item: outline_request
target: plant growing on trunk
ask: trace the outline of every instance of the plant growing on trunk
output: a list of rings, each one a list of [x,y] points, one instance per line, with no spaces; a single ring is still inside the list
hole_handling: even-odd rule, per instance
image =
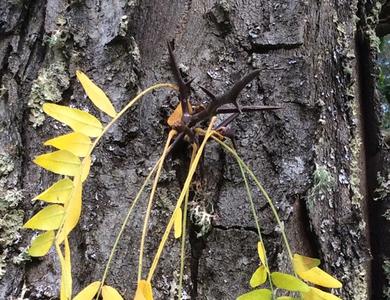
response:
[[[279,109],[275,106],[239,106],[237,99],[242,89],[259,74],[259,70],[254,70],[235,83],[232,88],[220,95],[216,95],[204,87],[200,87],[211,100],[206,106],[196,105],[190,101],[192,79],[183,78],[173,53],[173,43],[168,43],[168,49],[171,67],[177,84],[163,83],[154,85],[144,90],[127,104],[121,111],[117,112],[104,92],[83,73],[78,71],[77,76],[86,93],[94,105],[113,119],[104,126],[96,117],[84,111],[51,103],[44,103],[43,108],[45,113],[70,127],[74,131],[46,141],[44,145],[51,146],[59,150],[38,156],[33,162],[54,173],[64,176],[43,192],[34,198],[49,204],[25,223],[24,227],[44,231],[33,240],[29,250],[30,256],[44,256],[54,244],[61,266],[61,299],[71,299],[82,300],[99,298],[116,300],[123,298],[118,291],[105,283],[116,249],[133,211],[148,183],[152,180],[152,187],[147,205],[141,237],[138,266],[138,286],[134,296],[135,300],[153,300],[152,281],[165,245],[172,230],[175,238],[181,239],[178,296],[181,300],[185,255],[186,223],[188,215],[188,205],[192,183],[207,144],[214,142],[218,144],[237,161],[246,188],[247,196],[257,228],[258,238],[257,248],[259,259],[259,266],[252,275],[250,282],[252,290],[238,297],[237,300],[266,299],[339,299],[338,297],[311,286],[307,283],[329,288],[341,288],[341,283],[318,267],[321,261],[293,253],[277,211],[271,199],[256,176],[240,157],[234,147],[234,135],[228,126],[241,112],[246,112]],[[91,154],[103,136],[114,123],[146,94],[162,88],[178,91],[179,104],[167,120],[170,130],[162,154],[148,175],[130,206],[122,225],[119,229],[104,271],[100,279],[90,284],[72,298],[72,280],[71,249],[69,245],[69,234],[79,222],[82,205],[82,191],[87,179],[91,165]],[[184,142],[191,146],[191,158],[188,162],[188,173],[150,268],[146,276],[143,273],[143,257],[150,215],[164,162],[172,150],[180,142]],[[291,274],[279,272],[271,272],[252,193],[249,184],[249,179],[253,182],[269,204],[279,228],[291,265]],[[194,217],[199,224],[210,224],[213,216],[203,210]],[[218,123],[218,116],[229,113],[231,115]],[[232,146],[227,143],[227,138],[233,141]],[[258,288],[268,282],[267,288]]]

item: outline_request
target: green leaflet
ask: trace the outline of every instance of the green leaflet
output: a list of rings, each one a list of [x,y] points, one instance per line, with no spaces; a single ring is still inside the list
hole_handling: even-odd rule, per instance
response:
[[[250,285],[253,289],[254,288],[263,284],[264,284],[267,279],[267,270],[265,266],[263,265],[261,265],[261,266],[257,268],[255,272],[253,274],[250,280]]]
[[[268,289],[257,289],[244,294],[238,297],[236,300],[271,300],[272,298],[272,292]]]
[[[310,289],[308,285],[299,279],[289,274],[278,272],[274,272],[272,273],[271,274],[271,278],[276,287],[290,291],[302,292],[304,293],[309,291]]]

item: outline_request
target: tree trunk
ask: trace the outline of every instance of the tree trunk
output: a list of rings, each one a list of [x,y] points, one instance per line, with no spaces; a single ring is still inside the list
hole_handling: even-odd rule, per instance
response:
[[[205,96],[198,87],[202,85],[220,94],[242,75],[256,67],[262,72],[241,94],[239,101],[244,105],[280,105],[282,109],[271,112],[244,113],[234,122],[238,151],[260,179],[276,204],[294,252],[321,258],[324,268],[343,282],[343,288],[333,292],[344,299],[369,299],[370,283],[377,275],[371,276],[368,225],[378,163],[371,163],[381,149],[377,118],[372,117],[378,107],[375,97],[375,53],[374,41],[375,21],[380,9],[377,1],[299,1],[295,0],[261,1],[226,0],[206,1],[168,1],[9,0],[0,2],[0,150],[1,224],[0,299],[57,299],[59,294],[60,267],[53,249],[43,259],[28,259],[23,251],[29,245],[33,232],[21,229],[21,225],[42,207],[41,203],[29,201],[58,178],[31,163],[34,157],[49,150],[42,146],[43,141],[70,130],[44,116],[41,107],[45,100],[88,110],[107,123],[110,119],[90,104],[75,76],[75,70],[82,70],[105,90],[118,110],[141,90],[157,82],[173,82],[166,46],[167,41],[175,39],[177,59],[186,73],[194,78],[193,98],[203,100]],[[117,232],[129,206],[150,168],[158,159],[167,135],[166,118],[178,102],[174,93],[160,91],[147,96],[110,131],[94,153],[92,170],[83,193],[83,208],[81,222],[71,235],[74,293],[101,276]],[[205,156],[202,196],[207,203],[208,212],[214,215],[211,232],[202,237],[196,236],[191,222],[186,264],[185,291],[193,299],[232,299],[249,290],[248,282],[258,263],[256,251],[257,235],[238,165],[216,145],[210,143]],[[145,256],[149,266],[178,195],[183,178],[182,166],[188,163],[188,154],[177,153],[167,161],[152,214]],[[132,298],[136,284],[140,233],[147,199],[143,198],[121,242],[107,281],[128,299]],[[288,270],[288,260],[272,212],[264,199],[256,192],[255,200],[273,270]],[[174,299],[179,263],[179,243],[170,239],[153,282],[155,299]],[[370,90],[365,89],[370,80]]]

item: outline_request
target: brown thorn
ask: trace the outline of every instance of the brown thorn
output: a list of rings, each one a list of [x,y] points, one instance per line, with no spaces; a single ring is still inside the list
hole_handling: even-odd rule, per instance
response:
[[[241,109],[242,112],[265,111],[263,110],[274,110],[281,109],[281,107],[279,106],[242,106]],[[238,109],[236,108],[218,108],[216,112],[218,114],[222,114],[238,112]]]

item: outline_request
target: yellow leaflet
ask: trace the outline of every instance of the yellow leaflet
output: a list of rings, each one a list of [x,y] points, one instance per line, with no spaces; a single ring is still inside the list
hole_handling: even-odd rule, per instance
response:
[[[294,254],[293,257],[293,266],[295,271],[298,275],[301,273],[309,270],[320,265],[320,260],[315,258],[308,257],[297,254]]]
[[[172,114],[169,117],[167,121],[167,122],[170,127],[172,127],[176,124],[181,121],[183,113],[182,110],[181,104],[179,103]],[[191,105],[188,105],[188,110],[191,114],[192,110],[192,109]]]
[[[23,228],[37,229],[42,230],[54,230],[58,229],[61,223],[62,219],[64,215],[64,207],[60,205],[54,204],[48,206],[44,208],[35,215],[23,225]]]
[[[79,177],[75,177],[73,184],[74,184],[74,188],[68,202],[65,205],[65,211],[64,222],[61,230],[57,237],[57,241],[60,245],[77,224],[79,220],[81,212],[82,200],[82,185],[81,181]]]
[[[41,155],[35,158],[33,162],[43,168],[55,173],[63,175],[74,176],[78,175],[80,172],[80,166],[81,164],[79,158],[73,154],[65,150],[59,150],[57,151]]]
[[[94,297],[97,293],[100,286],[100,281],[96,281],[90,284],[76,295],[73,299],[74,300],[93,300]]]
[[[75,132],[79,132],[91,137],[96,137],[100,135],[102,131],[102,125],[98,119],[92,115],[84,111],[77,109],[50,103],[46,103],[42,106],[45,113],[63,123],[71,127]]]
[[[306,300],[341,300],[341,298],[326,292],[324,292],[316,288],[312,287],[311,287],[309,292],[303,294],[303,299]]]
[[[65,263],[63,255],[59,245],[56,242],[55,245],[58,257],[60,262],[61,268],[61,273],[60,292],[60,300],[69,300],[68,296],[66,294],[65,284],[63,279],[63,275]]]
[[[176,212],[175,214],[174,221],[174,236],[176,239],[181,237],[182,233],[182,209],[179,207]]]
[[[106,113],[113,118],[117,115],[117,113],[109,99],[103,91],[102,89],[101,89],[96,85],[82,72],[78,70],[76,73],[77,77],[84,89],[87,95],[94,104],[101,110]]]
[[[87,178],[89,174],[91,163],[91,156],[88,155],[83,159],[81,169],[81,182],[84,182]]]
[[[72,180],[68,179],[70,178],[66,178],[58,181],[52,185],[46,190],[34,198],[33,200],[40,200],[51,203],[59,203],[63,204],[67,200],[70,195],[73,188],[73,185]]]
[[[134,300],[153,300],[153,296],[152,287],[150,282],[145,280],[140,280],[138,283],[138,284]]]
[[[28,250],[28,254],[33,257],[38,257],[46,255],[47,253],[50,249],[54,241],[55,236],[54,231],[50,230],[39,235],[32,241],[31,245]]]
[[[70,249],[69,244],[67,239],[66,238],[64,247],[65,249],[65,258],[62,253],[62,252],[58,243],[55,244],[58,257],[60,262],[61,268],[61,274],[60,295],[60,300],[71,300],[72,286],[71,268],[70,261]]]
[[[271,300],[272,298],[272,294],[271,290],[267,289],[257,289],[239,296],[236,300]]]
[[[267,271],[265,266],[263,265],[261,265],[261,266],[257,268],[255,272],[253,274],[250,280],[250,285],[253,289],[254,288],[261,285],[266,281],[267,277]]]
[[[84,157],[88,154],[91,147],[91,139],[86,135],[79,132],[74,132],[67,134],[56,137],[45,142],[44,145],[48,146],[52,146],[58,149],[62,150],[66,150],[70,152],[79,157]]]
[[[61,295],[63,294],[65,295],[65,299],[71,299],[72,293],[72,285],[71,264],[71,257],[69,243],[67,238],[65,238],[65,244],[64,248],[65,252],[64,259],[60,259],[62,271],[61,278]]]
[[[290,291],[303,292],[303,293],[308,292],[309,292],[310,288],[308,285],[299,279],[289,274],[287,274],[279,272],[273,272],[272,274],[271,272],[271,277],[272,281],[276,287]]]
[[[330,288],[340,288],[342,287],[342,283],[321,269],[317,267],[316,267],[304,272],[298,273],[299,277],[314,284]]]
[[[266,254],[264,245],[260,240],[257,245],[258,254],[261,262],[265,267],[266,264]]]
[[[102,296],[103,300],[123,300],[122,296],[121,296],[117,290],[109,286],[106,285],[102,287]]]
[[[281,297],[277,297],[276,300],[299,300],[299,298],[297,298],[286,296],[279,296]]]
[[[168,125],[171,127],[175,125],[175,124],[181,120],[183,114],[182,112],[182,108],[180,102],[177,107],[176,107],[174,111],[169,117],[167,121]]]

